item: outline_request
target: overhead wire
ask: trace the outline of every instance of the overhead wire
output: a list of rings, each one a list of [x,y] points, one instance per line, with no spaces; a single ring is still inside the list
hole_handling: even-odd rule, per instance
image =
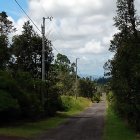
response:
[[[14,0],[19,7],[28,18],[36,28],[41,34],[42,32],[41,31],[35,23],[26,12],[18,2],[17,0]],[[64,39],[64,36],[63,38],[61,33],[58,33],[58,32],[55,25],[54,26],[54,22],[51,23],[53,23],[53,27],[54,27],[56,33],[60,36],[61,36],[62,39]],[[52,44],[52,48],[58,53],[61,53],[55,48]],[[43,6],[40,4],[45,13],[47,12],[45,11]],[[78,67],[78,71],[80,74],[81,76],[81,73]],[[49,34],[51,33],[50,31]]]
[[[17,0],[14,0],[19,7],[24,13],[32,23],[37,29],[40,33],[41,31],[38,27],[30,17],[22,7],[18,2]]]
[[[53,27],[57,35],[60,36],[64,41],[64,38],[60,32],[58,32],[58,29],[57,31],[56,26],[54,22],[52,20]],[[42,5],[40,3],[40,5],[42,8],[45,14],[48,15],[46,11]],[[77,67],[79,74],[82,75],[78,67]],[[53,46],[54,49],[59,53],[60,53],[57,49]]]
[[[41,31],[38,27],[30,17],[22,7],[18,2],[17,0],[15,0],[15,1],[20,8],[28,18],[37,29],[40,33]],[[53,46],[51,47],[59,53],[59,51]],[[49,32],[49,34],[50,34],[50,33]]]
[[[58,37],[61,37],[64,41],[64,38],[60,32],[58,32],[58,29],[57,29],[55,24],[53,19],[52,22],[53,28]],[[42,5],[40,4],[41,7],[44,13],[47,15],[51,15],[47,13],[49,12],[46,12],[46,11]],[[49,36],[51,34],[49,31]],[[55,41],[57,40],[56,38]]]
[[[78,67],[77,67],[79,74],[82,75]]]

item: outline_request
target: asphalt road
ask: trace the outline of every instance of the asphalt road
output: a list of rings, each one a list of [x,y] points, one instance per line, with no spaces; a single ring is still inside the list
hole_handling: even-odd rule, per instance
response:
[[[69,120],[63,124],[58,127],[47,132],[41,136],[36,139],[37,140],[102,140],[103,133],[104,127],[105,107],[105,101],[103,101],[99,103],[94,103],[92,106],[87,109],[82,113],[79,115],[69,118]]]

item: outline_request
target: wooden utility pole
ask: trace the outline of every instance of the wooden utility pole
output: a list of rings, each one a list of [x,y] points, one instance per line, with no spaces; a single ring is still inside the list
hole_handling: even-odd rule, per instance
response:
[[[42,81],[45,81],[45,19],[43,16],[43,20],[42,31]]]
[[[46,52],[45,47],[45,19],[49,19],[51,21],[53,17],[46,17],[48,18],[43,17],[43,23],[41,27],[42,29],[42,81],[45,81],[45,50]],[[42,87],[42,103],[44,106],[44,92]],[[47,44],[48,44],[48,43],[47,42]]]
[[[79,58],[76,58],[76,75],[75,88],[75,94],[76,100],[78,95],[77,93],[78,91],[77,92],[77,88],[78,80],[77,82],[78,78],[77,73],[78,65],[77,67],[77,62]]]
[[[43,17],[43,24],[41,28],[42,28],[42,81],[45,81],[45,50],[46,52],[45,47],[45,19],[49,19],[51,22],[53,17],[46,17],[48,18]]]

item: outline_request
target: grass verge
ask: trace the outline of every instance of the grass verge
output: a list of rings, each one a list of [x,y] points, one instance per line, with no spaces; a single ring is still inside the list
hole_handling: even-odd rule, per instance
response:
[[[112,107],[108,107],[106,114],[106,121],[104,135],[104,140],[137,140],[140,138],[136,138],[136,136],[135,132],[128,127],[123,120],[120,119],[111,108]]]
[[[77,100],[73,97],[66,96],[62,96],[62,102],[64,106],[65,106],[67,110],[64,112],[58,112],[56,116],[54,117],[35,122],[33,122],[23,123],[22,125],[17,123],[16,126],[0,127],[0,135],[3,136],[12,136],[17,137],[30,138],[35,137],[45,132],[49,129],[54,128],[61,124],[61,123],[65,122],[67,117],[77,114],[84,110],[87,107],[91,105],[91,102],[87,99],[80,97],[77,98]]]

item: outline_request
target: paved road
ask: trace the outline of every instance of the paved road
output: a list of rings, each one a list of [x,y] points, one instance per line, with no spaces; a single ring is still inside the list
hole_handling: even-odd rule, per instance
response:
[[[94,103],[93,106],[85,110],[84,112],[77,116],[73,117],[71,117],[68,121],[56,128],[47,132],[35,140],[102,140],[104,125],[105,107],[105,102],[103,101],[100,103]]]

